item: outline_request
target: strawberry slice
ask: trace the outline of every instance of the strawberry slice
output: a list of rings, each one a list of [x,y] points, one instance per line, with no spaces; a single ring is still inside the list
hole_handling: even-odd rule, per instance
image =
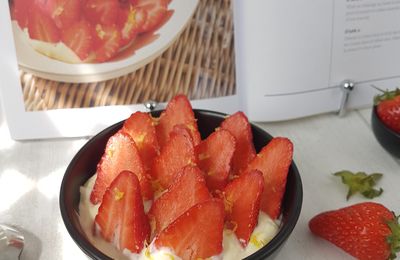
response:
[[[128,170],[134,173],[138,177],[142,194],[145,199],[151,199],[153,194],[150,182],[148,178],[145,174],[145,171],[139,153],[133,140],[128,134],[121,131],[119,131],[110,138],[107,143],[104,154],[101,159],[97,167],[97,178],[91,194],[90,200],[94,204],[100,203],[107,188],[119,173],[124,170]]]
[[[224,191],[224,199],[226,218],[228,227],[232,227],[236,235],[243,247],[246,247],[249,241],[251,235],[258,221],[261,199],[264,187],[264,179],[262,173],[256,169],[246,174],[240,176],[231,181],[226,187]]]
[[[62,40],[69,48],[73,50],[75,54],[79,56],[82,61],[88,58],[90,53],[93,49],[93,36],[94,30],[91,24],[85,20],[81,20],[76,22],[69,27],[64,30],[62,36]]]
[[[154,159],[152,168],[151,173],[154,179],[156,179],[161,187],[166,190],[173,181],[177,174],[181,169],[187,165],[197,165],[197,159],[194,150],[194,146],[192,141],[190,135],[186,129],[182,129],[178,132],[172,132],[169,140],[161,150],[160,155]],[[186,131],[186,134],[182,134],[183,131]]]
[[[111,25],[115,24],[117,19],[119,7],[119,0],[86,0],[83,6],[83,12],[86,19],[95,25],[99,24],[104,25]]]
[[[285,190],[287,176],[292,159],[293,153],[293,144],[289,139],[281,137],[275,137],[265,146],[262,149],[250,163],[247,168],[242,174],[246,174],[251,171],[257,169],[263,173],[264,179],[264,190],[261,201],[261,210],[268,214],[272,219],[276,219],[280,215],[281,203]]]
[[[156,29],[161,23],[166,16],[168,3],[164,0],[137,0],[136,3],[137,7],[139,7],[145,10],[147,14],[147,18],[146,21],[142,27],[142,31],[140,32],[147,32]]]
[[[220,254],[223,248],[222,245],[224,218],[224,207],[222,201],[218,199],[213,199],[200,203],[199,203],[192,207],[179,217],[160,233],[155,237],[155,247],[158,248],[167,247],[172,249],[176,255],[184,259],[205,259]]]
[[[236,141],[236,149],[233,156],[232,163],[232,173],[236,175],[240,173],[241,170],[245,169],[251,160],[255,157],[256,153],[253,143],[253,138],[250,124],[246,116],[243,112],[239,111],[225,119],[221,124],[221,129],[224,129],[228,131],[235,137]]]
[[[38,40],[51,43],[56,43],[60,41],[60,33],[55,23],[50,16],[46,14],[43,10],[38,7],[33,5],[29,13],[28,20],[28,29],[29,37],[32,39]]]
[[[203,174],[199,168],[191,166],[187,166],[181,170],[181,171],[166,192],[163,193],[159,198],[155,200],[150,209],[148,215],[155,229],[155,234],[157,234],[165,228],[177,218],[194,205],[203,201],[209,200],[211,196],[208,190],[204,179]]]
[[[142,31],[142,27],[145,22],[147,17],[147,13],[144,9],[138,8],[133,7],[133,5],[129,5],[129,6],[119,9],[119,12],[117,20],[118,27],[121,32],[121,46],[125,46],[131,43],[136,37],[139,32]]]
[[[113,181],[105,193],[97,214],[95,218],[96,231],[107,241],[115,243],[116,247],[121,250],[127,249],[134,253],[139,253],[143,248],[145,243],[149,241],[150,231],[150,226],[147,217],[145,213],[141,194],[139,181],[136,175],[129,171],[122,171]]]
[[[35,3],[40,6],[41,9],[46,11],[46,12],[53,20],[58,28],[63,29],[67,28],[74,23],[80,20],[81,16],[81,9],[82,9],[80,0],[35,0]]]
[[[145,169],[150,170],[153,159],[159,154],[159,147],[153,120],[151,116],[147,113],[139,112],[135,112],[125,121],[122,129],[130,135],[135,142],[144,165]]]
[[[96,24],[95,28],[94,41],[94,45],[96,57],[96,61],[101,62],[107,61],[115,56],[118,52],[121,46],[121,34],[116,25],[115,24],[111,25],[106,25]]]
[[[210,191],[213,192],[218,191],[216,190],[222,191],[228,182],[229,173],[231,168],[231,163],[232,159],[235,149],[235,139],[228,131],[221,129],[222,130],[215,131],[199,144],[195,148],[196,156],[197,154],[199,168],[205,173],[207,185]]]
[[[18,24],[21,29],[27,28],[28,24],[28,15],[31,9],[33,2],[32,0],[12,0],[10,6],[11,16],[12,20],[16,20]]]
[[[175,125],[183,124],[190,130],[190,134],[192,137],[194,144],[195,145],[199,144],[201,140],[200,134],[197,127],[197,123],[189,99],[184,95],[176,95],[168,104],[165,110],[160,116],[158,124],[156,125],[156,129],[159,143],[161,147],[168,141],[170,133]]]

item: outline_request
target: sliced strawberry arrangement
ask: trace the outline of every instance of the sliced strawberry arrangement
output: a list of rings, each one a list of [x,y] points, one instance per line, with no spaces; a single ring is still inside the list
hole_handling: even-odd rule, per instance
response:
[[[95,26],[94,41],[94,45],[96,57],[96,61],[101,62],[107,61],[113,57],[117,54],[121,46],[121,34],[116,25],[115,24],[111,25],[106,25],[96,24]]]
[[[178,131],[180,132],[172,132],[170,138],[166,144],[161,149],[160,155],[155,158],[153,162],[153,166],[151,172],[154,179],[158,182],[160,186],[164,189],[168,188],[173,181],[179,171],[184,167],[188,165],[197,165],[197,160],[194,149],[194,145],[190,135],[189,131],[183,128]],[[182,135],[182,131],[187,133]]]
[[[150,31],[155,29],[161,24],[167,13],[168,2],[164,0],[136,0],[136,5],[146,11],[147,15],[147,19],[142,27],[142,31],[145,32]]]
[[[222,201],[218,199],[212,199],[195,205],[180,216],[159,234],[155,238],[155,244],[156,248],[168,247],[172,249],[176,255],[180,256],[183,259],[203,259],[220,254],[223,248],[222,244],[224,220],[224,207]]]
[[[118,27],[121,32],[121,46],[125,46],[132,42],[141,31],[143,31],[143,26],[147,18],[147,13],[144,9],[140,8],[133,7],[133,5],[129,5],[128,7],[124,8],[120,8],[119,11],[117,21]]]
[[[187,166],[183,168],[169,188],[158,198],[153,203],[148,214],[148,215],[153,226],[154,223],[154,234],[157,234],[165,228],[187,210],[196,204],[210,199],[211,197],[206,185],[203,174],[199,168],[191,166]]]
[[[261,172],[257,170],[254,170],[250,172],[232,180],[226,187],[223,193],[227,224],[228,228],[232,228],[243,247],[246,247],[249,241],[251,235],[258,222],[258,217],[260,209],[261,198],[264,187],[264,179]]]
[[[110,26],[116,23],[119,7],[119,0],[86,0],[83,6],[83,11],[85,16],[88,21],[95,25],[99,24],[104,25],[108,25]]]
[[[125,121],[122,129],[132,137],[137,147],[145,168],[149,170],[151,167],[153,159],[159,154],[159,147],[153,120],[151,116],[147,113],[139,112],[135,112]]]
[[[261,209],[273,219],[277,219],[280,214],[281,208],[281,202],[285,191],[287,176],[292,159],[293,153],[293,145],[289,139],[281,137],[275,137],[264,147],[250,163],[247,168],[242,174],[246,174],[251,171],[256,169],[262,171],[264,178],[264,189],[261,201]]]
[[[200,134],[198,130],[196,121],[193,110],[189,100],[185,95],[177,95],[169,102],[166,108],[162,113],[159,118],[158,124],[156,125],[156,129],[159,143],[161,147],[165,145],[169,138],[170,133],[173,129],[175,125],[183,124],[190,130],[190,134],[192,137],[194,144],[195,145],[199,144],[201,140]]]
[[[139,181],[136,175],[128,171],[123,171],[115,178],[105,193],[97,214],[95,218],[96,229],[106,241],[115,243],[116,247],[121,250],[128,249],[132,252],[136,253],[140,253],[144,246],[149,241],[150,233],[150,226],[146,215],[145,215],[140,188]]]
[[[51,43],[55,43],[59,42],[61,38],[59,30],[56,25],[52,18],[37,6],[33,5],[31,10],[28,14],[28,29],[29,37],[32,39],[38,40]]]
[[[93,51],[93,39],[94,29],[92,25],[88,22],[84,20],[79,21],[74,23],[64,30],[62,36],[62,41],[71,49],[76,53],[81,60],[84,60],[88,58],[91,51]]]
[[[240,173],[240,171],[244,170],[253,158],[255,157],[256,153],[253,143],[253,138],[250,124],[246,116],[243,112],[237,112],[224,120],[221,124],[221,129],[224,129],[228,131],[235,137],[236,141],[236,147],[235,152],[233,156],[232,163],[232,172],[236,175]]]
[[[235,149],[235,138],[227,131],[222,129],[214,132],[210,135],[198,145],[194,148],[198,159],[198,166],[205,174],[207,185],[211,192],[222,191],[228,182],[232,159]]]
[[[374,259],[379,260],[392,259],[396,258],[396,253],[400,251],[400,227],[398,221],[398,217],[395,217],[391,211],[384,206],[380,204],[372,202],[364,202],[336,210],[329,211],[321,213],[311,219],[309,223],[309,227],[312,233],[332,243],[346,252],[358,259]]]
[[[126,133],[119,131],[110,138],[107,143],[104,154],[101,159],[97,167],[97,178],[90,197],[91,202],[94,204],[100,203],[106,190],[106,189],[121,171],[128,170],[134,173],[139,179],[141,190],[144,199],[151,199],[153,194],[150,182],[148,178],[145,174],[145,170],[135,143],[131,137]]]

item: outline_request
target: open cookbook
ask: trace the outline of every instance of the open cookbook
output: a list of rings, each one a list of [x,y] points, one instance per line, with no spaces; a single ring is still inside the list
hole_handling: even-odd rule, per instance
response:
[[[348,109],[370,106],[377,91],[374,87],[391,88],[397,86],[400,76],[400,0],[315,1],[211,0],[177,0],[161,1],[153,0],[114,1],[48,0],[10,0],[0,2],[1,35],[0,50],[3,61],[0,65],[1,76],[0,87],[3,107],[11,135],[15,139],[25,139],[90,136],[110,125],[126,118],[136,110],[146,111],[145,102],[154,101],[161,110],[172,96],[182,93],[189,97],[194,108],[214,110],[229,114],[242,109],[252,121],[279,121],[336,111],[344,106]],[[351,81],[355,85],[344,104],[343,81]]]

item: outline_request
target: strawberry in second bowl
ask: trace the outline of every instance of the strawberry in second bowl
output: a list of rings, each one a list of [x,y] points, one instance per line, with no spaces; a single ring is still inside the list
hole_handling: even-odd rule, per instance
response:
[[[375,136],[381,145],[391,154],[400,159],[400,89],[396,89],[391,91],[384,91],[383,94],[379,95],[375,97],[373,111],[372,109],[371,122],[372,128]]]

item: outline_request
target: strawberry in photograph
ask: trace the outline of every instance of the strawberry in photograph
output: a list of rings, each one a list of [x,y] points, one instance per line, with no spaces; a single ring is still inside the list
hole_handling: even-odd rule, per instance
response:
[[[367,259],[380,260],[393,259],[396,257],[396,253],[400,251],[400,227],[398,223],[398,217],[395,217],[393,213],[383,205],[372,202],[364,202],[336,210],[329,211],[321,213],[314,217],[309,222],[309,227],[312,233],[332,243],[358,259],[362,260]]]
[[[134,2],[136,2],[136,6],[141,8],[145,10],[147,14],[147,18],[145,23],[142,27],[142,32],[147,32],[155,29],[160,25],[167,14],[168,2],[164,0],[138,0]]]
[[[13,0],[11,3],[10,7],[11,15],[12,20],[16,20],[18,24],[21,29],[27,28],[28,24],[28,13],[30,12],[33,2],[32,0]]]
[[[121,32],[121,46],[125,46],[131,43],[142,29],[147,17],[147,13],[144,9],[140,8],[135,8],[130,3],[127,7],[121,8],[119,10],[117,21],[118,26]]]
[[[81,12],[82,6],[81,7],[82,0],[34,0],[35,5],[47,13],[48,16],[52,18],[58,28],[63,29],[67,28],[74,23],[80,20],[81,16]]]
[[[117,19],[119,7],[119,0],[86,0],[83,6],[83,12],[86,19],[90,22],[95,25],[99,24],[104,25],[114,25]]]
[[[28,31],[30,39],[38,40],[51,43],[56,43],[60,41],[61,37],[60,32],[58,28],[52,18],[41,9],[37,6],[33,5],[29,13],[28,18]]]
[[[82,61],[86,60],[93,49],[93,35],[94,31],[93,27],[90,23],[85,20],[81,20],[74,23],[62,32],[62,42],[72,50]]]
[[[212,256],[219,255],[223,249],[222,245],[224,221],[224,207],[222,201],[218,199],[212,199],[207,201],[196,204],[179,217],[156,236],[154,243],[156,248],[168,247],[172,249],[176,255],[185,260],[206,259]]]
[[[139,181],[134,173],[127,171],[123,171],[114,179],[105,193],[97,214],[95,218],[96,230],[106,241],[114,243],[118,249],[122,250],[126,248],[135,253],[140,253],[144,246],[148,242],[150,235],[150,226],[147,217],[145,213],[141,195]]]
[[[253,231],[257,224],[260,207],[261,199],[264,187],[264,181],[262,173],[256,169],[250,172],[232,180],[226,187],[223,194],[226,216],[227,226],[233,230],[243,247],[246,247]]]
[[[277,219],[281,212],[281,206],[286,187],[286,182],[293,155],[293,144],[288,138],[278,137],[274,137],[257,155],[250,163],[247,168],[242,174],[246,174],[254,170],[258,170],[263,173],[264,181],[264,189],[261,201],[261,210],[268,214],[273,219]]]
[[[379,119],[389,128],[395,132],[400,134],[400,90],[398,87],[396,90],[388,91],[384,91],[384,93],[375,97],[374,102]]]
[[[118,52],[121,46],[121,34],[116,25],[107,25],[95,24],[94,43],[94,48],[96,60],[98,62],[104,62],[114,57]]]

